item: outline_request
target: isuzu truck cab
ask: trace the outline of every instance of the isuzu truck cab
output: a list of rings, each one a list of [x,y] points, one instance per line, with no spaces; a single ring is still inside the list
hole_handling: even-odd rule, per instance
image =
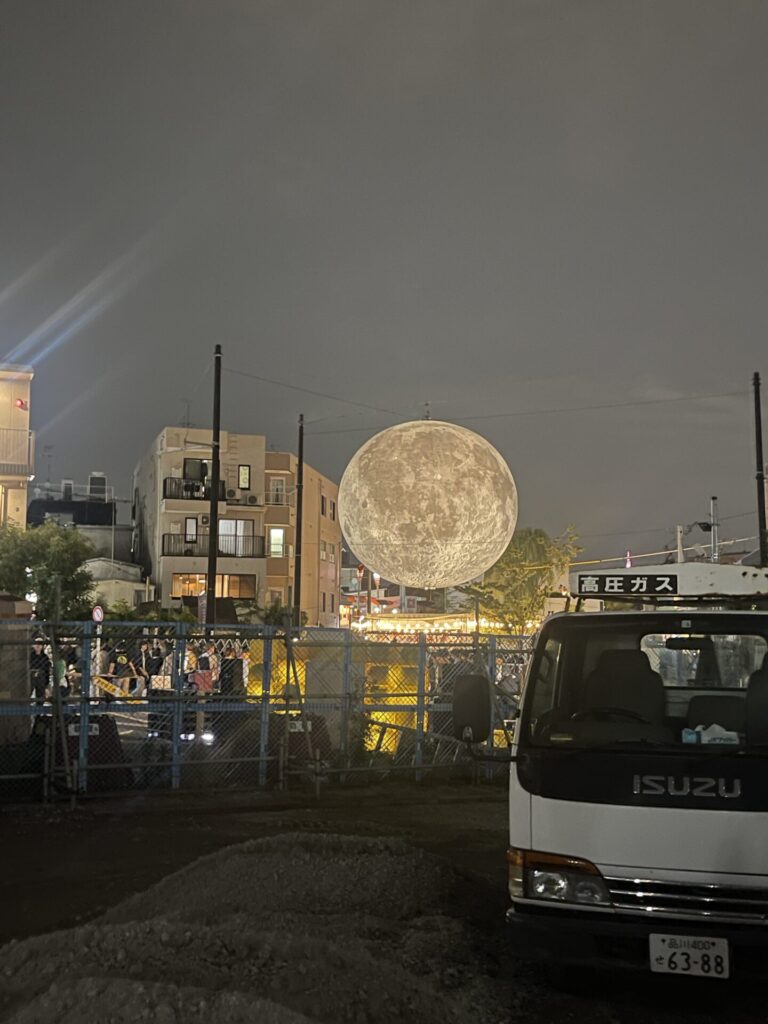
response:
[[[721,979],[768,972],[768,613],[754,609],[768,606],[768,570],[690,563],[578,575],[574,582],[576,598],[632,602],[626,610],[559,613],[546,620],[536,638],[510,751],[508,868],[510,905],[506,917],[521,954],[571,964],[624,965],[661,973]],[[457,682],[453,705],[456,734],[475,744],[490,732],[489,684],[476,675]]]

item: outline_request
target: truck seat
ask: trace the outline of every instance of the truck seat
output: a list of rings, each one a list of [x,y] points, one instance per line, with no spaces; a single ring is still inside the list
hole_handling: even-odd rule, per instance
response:
[[[609,707],[620,708],[638,714],[651,723],[660,723],[664,722],[666,703],[664,686],[661,676],[652,670],[647,655],[638,649],[608,650],[601,653],[596,668],[587,678],[585,685],[585,709],[592,707]]]
[[[707,695],[694,695],[689,702],[687,714],[687,724],[691,729],[701,725],[706,728],[713,724],[717,724],[726,730],[743,734],[746,726],[746,700],[744,696],[730,695]]]
[[[746,739],[748,744],[764,745],[768,743],[768,655],[765,655],[761,668],[750,676],[747,688],[746,703]]]

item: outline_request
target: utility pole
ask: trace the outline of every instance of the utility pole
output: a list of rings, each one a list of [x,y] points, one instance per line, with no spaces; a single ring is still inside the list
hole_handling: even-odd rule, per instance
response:
[[[710,504],[710,518],[711,540],[711,563],[719,563],[719,525],[717,517],[717,496],[712,496]]]
[[[209,522],[209,546],[206,585],[206,600],[205,615],[206,625],[213,627],[216,622],[216,609],[215,605],[218,547],[218,508],[220,484],[220,428],[221,406],[221,374],[222,352],[221,345],[216,345],[214,352],[214,380],[212,442],[211,483]]]
[[[298,448],[296,486],[296,525],[294,571],[294,622],[298,630],[301,628],[301,591],[302,557],[303,509],[304,463],[304,415],[300,414],[298,424]]]
[[[759,551],[759,563],[761,567],[768,566],[768,531],[766,527],[766,505],[762,424],[760,385],[760,374],[756,371],[753,376],[756,447],[756,466],[757,496]]]

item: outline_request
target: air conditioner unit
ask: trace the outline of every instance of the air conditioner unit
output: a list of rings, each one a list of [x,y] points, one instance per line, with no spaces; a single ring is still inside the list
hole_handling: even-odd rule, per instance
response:
[[[256,495],[249,495],[247,499],[247,503],[250,505],[254,505],[258,504],[258,500]]]
[[[210,524],[210,519],[209,515],[203,515],[199,518],[201,519],[201,524],[205,526]]]
[[[99,500],[105,500],[107,496],[107,478],[105,474],[100,472],[93,472],[89,475],[88,482],[88,494],[89,498]]]
[[[227,499],[235,498],[236,496],[236,490],[234,489],[227,489],[226,494]]]

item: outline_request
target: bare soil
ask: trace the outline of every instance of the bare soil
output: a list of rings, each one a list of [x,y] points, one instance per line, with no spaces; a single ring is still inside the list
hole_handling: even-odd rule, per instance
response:
[[[706,981],[586,972],[567,981],[513,958],[504,940],[506,799],[503,788],[427,784],[326,792],[318,803],[305,795],[223,794],[159,794],[65,807],[4,809],[0,814],[0,945],[0,1021],[29,1024],[147,1021],[189,1022],[416,1021],[422,1024],[579,1021],[588,1024],[766,1021],[766,989]]]

